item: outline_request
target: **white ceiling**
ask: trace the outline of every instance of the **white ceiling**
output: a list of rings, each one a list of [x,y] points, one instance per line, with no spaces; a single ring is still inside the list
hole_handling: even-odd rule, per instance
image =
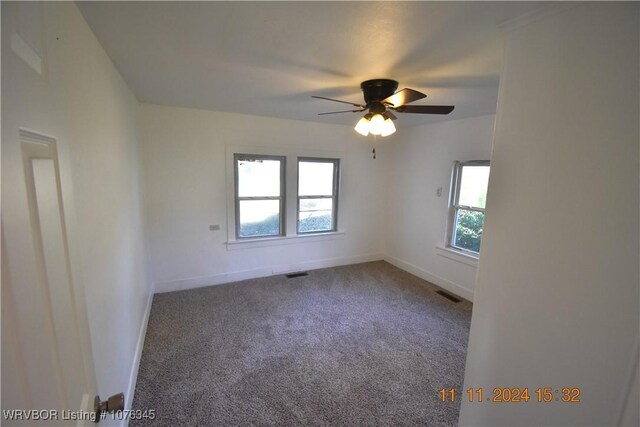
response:
[[[409,87],[426,93],[429,97],[414,104],[451,104],[457,107],[450,116],[399,115],[398,125],[408,125],[495,113],[503,39],[497,24],[546,5],[539,2],[79,2],[78,6],[101,43],[139,100],[143,102],[338,124],[354,124],[359,116],[353,113],[319,116],[319,112],[349,109],[347,105],[310,98],[317,95],[361,103],[363,99],[359,86],[361,81],[373,78],[391,78],[400,81],[400,88]]]

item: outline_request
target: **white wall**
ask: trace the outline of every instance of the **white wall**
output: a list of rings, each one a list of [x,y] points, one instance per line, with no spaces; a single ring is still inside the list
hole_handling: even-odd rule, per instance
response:
[[[3,273],[2,289],[10,284],[16,289],[28,287],[36,270],[33,249],[20,243],[31,234],[18,134],[19,126],[57,137],[67,224],[70,234],[71,258],[74,282],[85,295],[98,390],[102,397],[122,391],[131,395],[130,387],[135,377],[141,333],[144,329],[151,288],[147,270],[147,253],[144,235],[144,221],[136,120],[137,101],[97,41],[74,3],[43,3],[25,5],[2,3],[2,202],[3,260],[9,273],[5,282]],[[23,31],[33,36],[34,47],[45,60],[44,78],[39,76],[11,51],[9,30],[20,24]],[[47,321],[35,306],[31,306],[32,317]],[[3,399],[14,387],[3,382]],[[33,328],[21,340],[33,340],[36,332]],[[31,12],[21,16],[20,7],[32,8]],[[3,361],[5,347],[3,334]]]
[[[639,25],[637,4],[604,2],[583,4],[508,31],[498,107],[484,237],[477,281],[464,388],[523,387],[580,387],[581,404],[552,403],[486,404],[462,402],[460,425],[616,425],[628,394],[639,330],[639,203],[638,187],[639,165]]]
[[[490,160],[494,121],[494,115],[442,122],[403,129],[398,141],[393,144],[389,176],[389,190],[387,206],[387,223],[385,241],[385,254],[388,261],[472,301],[477,267],[477,263],[465,257],[452,254],[439,248],[444,248],[448,216],[448,207],[453,163],[457,160]],[[437,196],[437,187],[442,187],[442,196]]]
[[[436,247],[444,245],[447,216],[448,195],[453,160],[490,159],[494,115],[404,128],[390,138],[375,143],[359,136],[349,127],[174,107],[142,104],[139,113],[144,155],[153,279],[158,293],[279,273],[285,270],[315,268],[382,258],[393,263],[468,299],[472,300],[476,269],[473,262],[462,263],[453,255],[442,256]],[[228,229],[233,230],[233,217],[229,211],[228,185],[231,171],[224,152],[247,151],[247,146],[261,150],[267,147],[277,153],[297,152],[344,156],[339,223],[340,230],[346,231],[344,238],[327,242],[233,250],[227,250]],[[209,224],[220,224],[221,231],[208,231]],[[371,158],[371,149],[375,146],[378,153],[376,161]],[[436,197],[437,186],[443,187],[443,197]]]
[[[139,114],[144,163],[147,210],[153,279],[158,292],[176,290],[280,273],[285,270],[310,269],[382,258],[382,228],[384,217],[385,174],[388,157],[385,143],[377,143],[378,158],[374,161],[371,155],[372,143],[356,134],[351,127],[339,126],[191,109],[141,104]],[[287,151],[293,153],[332,156],[338,154],[342,156],[341,200],[338,219],[339,230],[346,233],[333,240],[297,243],[278,246],[227,250],[227,226],[233,227],[233,216],[228,216],[227,195],[228,188],[226,153],[240,147],[243,153],[248,147],[272,147],[275,154]],[[208,231],[211,224],[220,224],[220,231]]]

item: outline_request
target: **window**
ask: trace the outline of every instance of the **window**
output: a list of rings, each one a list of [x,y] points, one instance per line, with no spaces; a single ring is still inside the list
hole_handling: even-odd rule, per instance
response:
[[[285,178],[285,157],[281,156],[234,154],[235,187],[236,239],[284,235]]]
[[[329,232],[337,230],[337,212],[339,169],[339,159],[311,158],[298,157],[298,181],[297,232],[301,234],[308,233]]]
[[[485,211],[485,207],[488,181],[490,170],[490,161],[470,161],[468,162],[455,162],[452,183],[451,201],[450,205],[449,238],[448,246],[475,254],[479,254],[480,250]]]
[[[326,152],[327,157],[315,157],[288,147],[281,147],[275,152],[270,148],[255,146],[241,146],[229,148],[226,155],[227,195],[227,217],[235,219],[228,222],[227,237],[227,250],[288,244],[318,239],[325,240],[340,238],[344,233],[338,231],[338,216],[341,152]]]

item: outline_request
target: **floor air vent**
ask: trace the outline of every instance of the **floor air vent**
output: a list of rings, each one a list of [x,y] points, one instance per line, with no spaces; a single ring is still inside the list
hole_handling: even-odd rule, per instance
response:
[[[450,300],[455,303],[459,303],[461,301],[458,298],[448,293],[441,290],[437,290],[436,293]]]
[[[291,273],[284,275],[288,278],[293,278],[305,276],[308,276],[308,273],[306,272],[297,272],[295,273]]]

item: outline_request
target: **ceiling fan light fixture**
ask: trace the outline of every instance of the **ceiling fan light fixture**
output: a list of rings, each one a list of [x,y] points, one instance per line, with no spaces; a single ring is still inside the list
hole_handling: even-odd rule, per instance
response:
[[[349,110],[324,112],[318,114],[320,115],[343,113],[360,113],[364,111],[368,111],[355,125],[354,130],[365,137],[370,135],[385,137],[396,133],[396,127],[392,121],[397,119],[394,113],[433,114],[442,115],[450,114],[455,108],[451,105],[406,105],[427,97],[426,95],[414,89],[406,88],[397,91],[398,81],[387,79],[374,79],[361,82],[361,87],[366,102],[362,104],[315,95],[311,97],[350,105],[358,108]]]
[[[370,125],[369,132],[374,135],[381,135],[385,127],[384,121],[385,123],[384,117],[380,114],[374,114],[370,121]]]
[[[389,136],[397,131],[393,122],[390,118],[386,118],[383,123],[382,130],[380,135],[383,137]]]
[[[354,129],[356,132],[364,136],[368,135],[370,131],[370,122],[367,118],[366,116],[360,119],[356,125]]]

